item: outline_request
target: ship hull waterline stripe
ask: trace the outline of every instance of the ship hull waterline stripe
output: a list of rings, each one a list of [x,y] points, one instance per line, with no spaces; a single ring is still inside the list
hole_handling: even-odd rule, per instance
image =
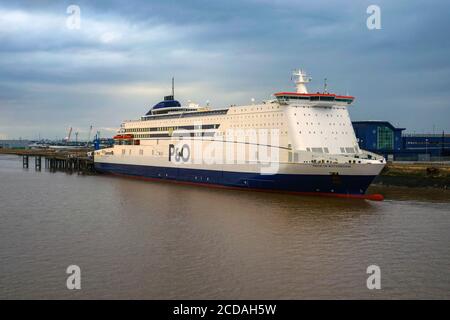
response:
[[[151,181],[162,181],[175,183],[219,188],[237,190],[242,190],[315,196],[324,196],[344,198],[363,199],[379,201],[384,199],[381,194],[365,194],[365,191],[376,176],[353,176],[307,175],[278,174],[274,175],[261,175],[253,173],[232,172],[178,168],[116,164],[96,162],[95,169],[100,172],[125,177]]]

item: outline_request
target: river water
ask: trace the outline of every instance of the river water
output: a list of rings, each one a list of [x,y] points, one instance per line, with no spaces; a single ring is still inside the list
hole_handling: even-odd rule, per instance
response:
[[[23,169],[20,157],[2,155],[0,161],[0,298],[75,299],[107,298],[170,299],[299,299],[326,298],[388,299],[411,298],[450,298],[450,195],[449,191],[400,188],[379,188],[375,190],[386,194],[387,200],[378,202],[224,190],[157,182],[147,182],[103,175],[91,176],[46,171],[36,172],[30,158],[30,169]],[[77,264],[81,270],[81,290],[68,290],[66,286],[66,267]],[[381,290],[369,290],[366,285],[368,265],[378,265],[381,271]]]

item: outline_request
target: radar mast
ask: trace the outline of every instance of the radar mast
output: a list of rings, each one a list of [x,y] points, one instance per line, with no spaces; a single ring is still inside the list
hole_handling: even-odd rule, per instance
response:
[[[306,72],[304,70],[300,69],[296,70],[294,70],[292,74],[294,78],[295,77],[296,77],[295,81],[297,93],[301,93],[304,94],[308,93],[308,91],[306,87],[306,84],[310,82],[312,79],[311,77],[307,76]]]

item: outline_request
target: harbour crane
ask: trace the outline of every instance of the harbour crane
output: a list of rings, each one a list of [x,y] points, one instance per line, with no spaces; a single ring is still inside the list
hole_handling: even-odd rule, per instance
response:
[[[64,140],[67,142],[69,142],[71,137],[72,131],[72,127],[70,127],[68,134],[68,135]]]
[[[88,138],[87,141],[90,142],[90,139],[93,127],[91,124],[90,126],[88,134]]]
[[[88,133],[88,137],[86,143],[86,147],[88,147],[89,146],[91,142],[90,140],[92,132],[93,127],[94,126],[90,125]]]

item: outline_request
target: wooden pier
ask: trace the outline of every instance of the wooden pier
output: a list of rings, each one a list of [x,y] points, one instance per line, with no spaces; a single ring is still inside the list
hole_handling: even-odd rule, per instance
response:
[[[94,167],[94,163],[92,159],[87,157],[74,156],[72,157],[45,157],[45,168],[52,170],[59,170],[76,172],[85,173],[94,173],[95,171]]]
[[[61,171],[76,172],[82,174],[91,174],[95,173],[94,163],[92,157],[88,157],[87,154],[91,149],[82,150],[78,149],[74,150],[69,150],[59,151],[45,149],[27,150],[0,149],[0,154],[14,154],[22,157],[23,168],[29,169],[30,163],[30,158],[34,158],[34,166],[36,171],[41,171],[43,162],[46,169],[53,171]]]

